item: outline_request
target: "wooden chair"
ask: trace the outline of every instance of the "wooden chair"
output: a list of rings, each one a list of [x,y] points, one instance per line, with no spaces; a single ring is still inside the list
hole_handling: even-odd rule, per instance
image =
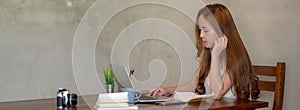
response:
[[[286,69],[285,62],[277,62],[277,65],[275,66],[269,66],[253,65],[253,71],[256,75],[267,76],[272,76],[276,77],[276,81],[275,82],[269,81],[259,81],[259,89],[263,91],[272,91],[276,92],[274,93],[273,110],[282,110],[284,94],[285,73],[285,67]]]

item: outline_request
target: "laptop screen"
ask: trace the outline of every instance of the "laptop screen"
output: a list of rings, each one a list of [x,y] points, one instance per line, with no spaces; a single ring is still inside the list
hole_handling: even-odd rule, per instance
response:
[[[129,77],[129,73],[127,68],[125,66],[113,64],[111,65],[113,70],[116,82],[119,89],[122,88],[134,88],[132,83]]]

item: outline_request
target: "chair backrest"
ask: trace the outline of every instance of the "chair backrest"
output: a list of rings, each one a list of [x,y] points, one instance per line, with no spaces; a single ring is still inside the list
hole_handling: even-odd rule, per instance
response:
[[[275,93],[274,92],[273,110],[282,110],[284,91],[285,75],[285,71],[286,65],[285,67],[285,62],[277,62],[277,65],[275,66],[267,66],[257,65],[253,65],[253,71],[256,75],[267,76],[272,76],[276,77],[275,83],[274,81],[259,81],[259,88],[260,90],[269,91],[274,91]]]

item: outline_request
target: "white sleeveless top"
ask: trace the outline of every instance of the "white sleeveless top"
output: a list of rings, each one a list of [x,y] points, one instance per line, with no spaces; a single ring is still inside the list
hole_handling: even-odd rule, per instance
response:
[[[206,90],[206,94],[216,94],[214,93],[213,93],[210,87],[210,80],[208,75],[204,83],[204,85]],[[234,92],[234,90],[233,86],[232,86],[223,97],[225,97],[236,98],[236,97],[233,92]],[[223,66],[222,64],[220,69],[221,75],[222,79],[225,71],[226,67],[225,65],[224,67],[225,62],[224,61]]]

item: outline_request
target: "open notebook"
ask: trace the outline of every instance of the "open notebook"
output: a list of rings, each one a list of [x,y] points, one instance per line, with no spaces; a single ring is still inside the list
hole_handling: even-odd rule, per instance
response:
[[[172,98],[185,102],[190,102],[201,101],[201,99],[208,98],[210,98],[214,96],[213,94],[207,94],[199,95],[192,92],[175,92],[174,97]]]

